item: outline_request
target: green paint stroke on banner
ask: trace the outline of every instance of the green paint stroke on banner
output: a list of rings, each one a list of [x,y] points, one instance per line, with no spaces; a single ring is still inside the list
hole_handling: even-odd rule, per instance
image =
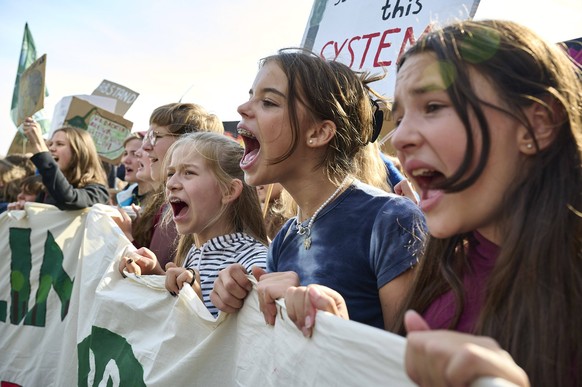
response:
[[[10,320],[12,324],[18,325],[25,316],[28,310],[28,302],[31,292],[30,277],[30,273],[32,265],[31,253],[30,236],[31,230],[20,228],[9,228],[9,244],[12,252],[11,263],[11,307]]]
[[[144,371],[142,366],[135,357],[131,346],[125,338],[104,328],[93,326],[91,334],[78,344],[78,386],[83,387],[112,386],[116,385],[123,386],[146,386],[144,379]]]
[[[47,301],[51,288],[55,290],[61,302],[61,322],[68,313],[74,280],[69,277],[63,268],[63,252],[56,242],[51,232],[47,230],[47,236],[45,241],[43,259],[39,275],[39,284],[35,299],[35,304],[32,309],[28,311],[28,305],[31,294],[31,287],[30,276],[32,265],[32,258],[30,238],[31,229],[17,228],[9,228],[9,243],[11,251],[11,295],[10,322],[17,326],[24,318],[24,325],[42,327],[46,326]],[[3,300],[0,304],[0,321],[6,321],[7,303]]]
[[[24,324],[36,326],[45,326],[46,320],[47,299],[52,285],[61,302],[61,322],[65,318],[68,312],[74,282],[63,269],[63,252],[56,242],[51,232],[47,230],[47,235],[44,248],[44,255],[39,277],[39,285],[36,296],[35,305],[27,315]]]

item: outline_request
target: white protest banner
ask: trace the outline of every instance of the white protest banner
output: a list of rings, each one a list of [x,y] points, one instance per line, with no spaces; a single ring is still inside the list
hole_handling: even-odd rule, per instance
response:
[[[386,71],[386,77],[373,85],[374,89],[388,98],[393,96],[395,76],[395,65],[398,57],[426,31],[433,23],[444,24],[456,20],[462,20],[472,18],[480,0],[442,0],[438,1],[416,0],[315,0],[303,39],[302,46],[327,59],[336,59],[357,71],[368,71],[374,74],[381,74]]]
[[[0,262],[1,273],[11,273],[0,284],[0,383],[4,386],[182,386],[193,385],[216,386],[294,386],[306,385],[333,386],[389,385],[413,386],[403,369],[404,338],[381,330],[319,312],[312,339],[304,338],[287,316],[281,300],[276,326],[267,326],[259,309],[256,290],[251,292],[242,310],[235,314],[222,314],[215,320],[188,284],[173,298],[165,288],[163,276],[133,276],[123,279],[116,267],[129,242],[110,217],[116,210],[110,206],[96,205],[88,211],[64,212],[48,205],[28,204],[26,210],[0,215],[0,256],[8,257]],[[479,386],[495,386],[487,381]]]
[[[64,322],[71,318],[70,311],[76,307],[71,303],[73,289],[77,284],[77,264],[83,238],[86,210],[63,212],[52,206],[37,203],[33,205],[26,205],[26,210],[6,212],[0,215],[0,272],[3,276],[0,285],[0,385],[41,386],[51,385],[58,371],[56,366],[59,355],[63,352],[62,340],[66,335]]]

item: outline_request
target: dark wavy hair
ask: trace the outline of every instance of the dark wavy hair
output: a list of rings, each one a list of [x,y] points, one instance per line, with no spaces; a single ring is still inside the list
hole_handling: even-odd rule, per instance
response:
[[[289,157],[297,147],[300,130],[299,126],[298,105],[302,105],[313,120],[331,120],[336,126],[336,134],[330,142],[325,155],[319,166],[323,166],[330,180],[339,183],[345,175],[354,172],[353,161],[359,151],[370,142],[373,134],[373,108],[370,96],[380,97],[370,88],[369,84],[382,78],[384,74],[374,76],[368,73],[357,73],[342,63],[323,59],[309,51],[296,48],[281,49],[277,54],[264,58],[260,62],[260,67],[272,62],[277,63],[286,75],[288,82],[288,108],[292,130],[292,142],[286,153],[271,162],[278,163]]]
[[[490,129],[485,118],[484,106],[496,109],[520,121],[536,139],[532,127],[523,113],[524,108],[537,103],[547,109],[555,127],[556,134],[552,143],[542,150],[535,141],[536,154],[524,158],[518,175],[512,185],[508,187],[500,213],[502,223],[500,253],[485,290],[485,300],[473,333],[493,337],[525,369],[533,385],[560,386],[582,383],[582,321],[578,315],[582,300],[582,79],[581,70],[559,46],[545,42],[527,28],[511,22],[499,21],[467,22],[454,24],[427,34],[400,58],[398,69],[412,56],[426,52],[434,54],[447,71],[442,74],[450,83],[447,92],[466,130],[468,142],[464,160],[458,170],[438,187],[448,192],[458,192],[472,185],[484,171],[491,145]],[[412,309],[423,312],[442,294],[452,289],[456,297],[456,315],[450,327],[455,327],[462,312],[463,301],[462,276],[470,269],[465,254],[470,235],[462,234],[443,239],[429,238],[413,289],[404,304],[397,330],[404,334],[402,316],[405,310]],[[504,107],[491,105],[479,99],[469,80],[471,71],[476,71],[491,83],[501,99]],[[482,138],[481,149],[476,149],[473,130]],[[478,120],[478,127],[471,127],[469,120],[470,112]],[[477,165],[472,167],[470,163],[474,154],[480,155]]]

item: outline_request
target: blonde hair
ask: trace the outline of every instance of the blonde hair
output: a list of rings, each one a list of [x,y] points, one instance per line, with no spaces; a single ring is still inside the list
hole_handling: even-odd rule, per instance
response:
[[[234,232],[244,232],[264,244],[268,244],[266,229],[262,217],[262,213],[256,189],[244,183],[244,174],[239,165],[240,160],[244,154],[244,150],[240,144],[229,137],[215,133],[207,132],[196,132],[185,135],[176,141],[169,149],[164,160],[164,170],[165,170],[173,153],[184,148],[201,155],[206,161],[206,165],[216,178],[222,193],[229,192],[232,180],[237,179],[242,182],[242,191],[238,198],[228,204],[223,205],[221,211],[216,215],[216,219],[226,217]],[[180,265],[196,236],[189,235],[181,235],[179,240],[175,263]]]
[[[167,127],[171,133],[180,134],[184,134],[194,132],[212,132],[220,134],[224,134],[224,127],[222,122],[216,115],[208,113],[202,106],[192,103],[170,103],[158,107],[152,113],[149,120],[150,124],[155,124],[161,127]],[[149,194],[147,199],[144,204],[140,221],[134,225],[133,232],[134,239],[142,246],[149,246],[153,233],[154,226],[153,222],[158,210],[165,203],[164,184],[162,185]]]

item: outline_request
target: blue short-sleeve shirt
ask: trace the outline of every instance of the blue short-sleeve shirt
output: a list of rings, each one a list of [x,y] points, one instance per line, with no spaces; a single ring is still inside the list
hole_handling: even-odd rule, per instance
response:
[[[304,245],[305,236],[297,234],[295,218],[290,219],[277,235],[270,246],[267,261],[268,270],[272,272],[293,271],[299,275],[301,285],[318,284],[327,286],[337,291],[344,297],[352,320],[384,329],[383,315],[379,297],[379,289],[417,263],[417,255],[420,251],[425,228],[424,217],[419,208],[409,199],[385,192],[355,180],[350,187],[321,211],[314,221],[311,231],[311,247],[307,250]],[[307,220],[302,225],[307,226]]]

